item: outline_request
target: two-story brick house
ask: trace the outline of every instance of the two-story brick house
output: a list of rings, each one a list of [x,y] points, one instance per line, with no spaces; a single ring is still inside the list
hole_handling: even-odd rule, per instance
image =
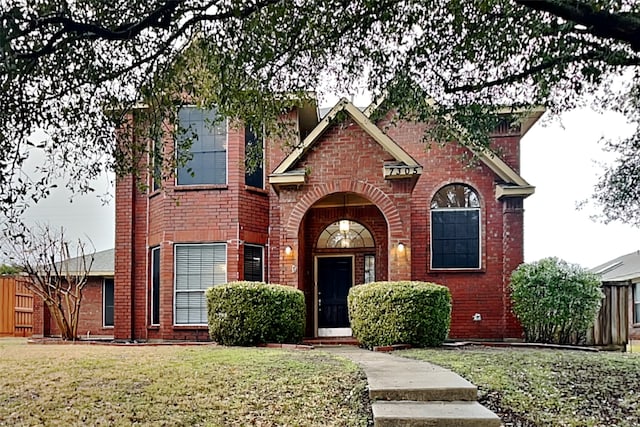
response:
[[[536,112],[518,126],[498,128],[491,139],[498,155],[477,152],[479,161],[471,164],[461,159],[469,150],[455,143],[424,147],[424,124],[369,120],[373,107],[362,112],[343,98],[321,121],[314,102],[289,112],[300,142],[290,151],[278,141],[265,140],[263,166],[250,174],[244,169],[245,148],[257,142],[250,131],[223,121],[211,129],[205,124],[214,112],[182,107],[179,113],[180,123],[193,129],[198,136],[191,148],[192,159],[159,189],[140,190],[133,176],[121,178],[116,185],[115,312],[115,339],[167,340],[180,339],[207,339],[205,288],[234,280],[257,280],[297,287],[305,293],[307,308],[307,337],[350,335],[346,298],[349,287],[374,280],[426,280],[449,286],[454,300],[450,337],[495,339],[520,338],[520,329],[510,310],[508,283],[511,271],[523,261],[523,200],[535,190],[519,174],[520,138],[541,115]]]

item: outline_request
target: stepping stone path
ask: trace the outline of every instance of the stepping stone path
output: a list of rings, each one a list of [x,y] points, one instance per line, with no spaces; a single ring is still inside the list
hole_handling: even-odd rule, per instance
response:
[[[322,347],[321,349],[350,359],[361,366],[367,377],[375,427],[418,427],[422,426],[437,427],[499,427],[503,424],[498,416],[477,402],[477,387],[453,372],[427,362],[409,359],[385,353],[369,351],[355,347],[342,346],[340,347]]]

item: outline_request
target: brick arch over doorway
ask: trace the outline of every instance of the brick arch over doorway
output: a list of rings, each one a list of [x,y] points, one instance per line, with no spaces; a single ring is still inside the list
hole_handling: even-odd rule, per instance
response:
[[[300,226],[306,213],[316,202],[329,195],[335,193],[354,193],[365,197],[371,201],[382,213],[387,223],[390,240],[396,237],[400,238],[405,234],[403,221],[399,212],[390,198],[382,191],[378,188],[368,183],[362,181],[342,180],[340,181],[320,184],[315,186],[313,190],[303,196],[293,209],[286,226],[286,233],[288,238],[293,239],[297,238]]]

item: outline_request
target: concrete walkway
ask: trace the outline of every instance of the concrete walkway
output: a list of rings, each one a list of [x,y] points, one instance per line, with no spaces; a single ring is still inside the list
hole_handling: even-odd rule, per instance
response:
[[[386,353],[374,352],[350,346],[326,347],[317,348],[350,359],[361,366],[367,376],[375,427],[397,426],[485,427],[501,427],[501,421],[498,416],[477,402],[477,387],[451,371],[429,363],[405,358]]]

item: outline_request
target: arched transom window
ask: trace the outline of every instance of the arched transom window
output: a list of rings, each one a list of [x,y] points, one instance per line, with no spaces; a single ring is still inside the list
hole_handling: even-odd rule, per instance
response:
[[[344,219],[335,222],[326,227],[320,235],[318,239],[316,247],[320,249],[325,248],[365,248],[376,247],[371,233],[361,224],[354,221]]]
[[[431,202],[431,268],[438,269],[480,269],[481,250],[480,245],[480,206],[478,194],[472,187],[464,184],[451,184],[443,187],[435,194]]]

